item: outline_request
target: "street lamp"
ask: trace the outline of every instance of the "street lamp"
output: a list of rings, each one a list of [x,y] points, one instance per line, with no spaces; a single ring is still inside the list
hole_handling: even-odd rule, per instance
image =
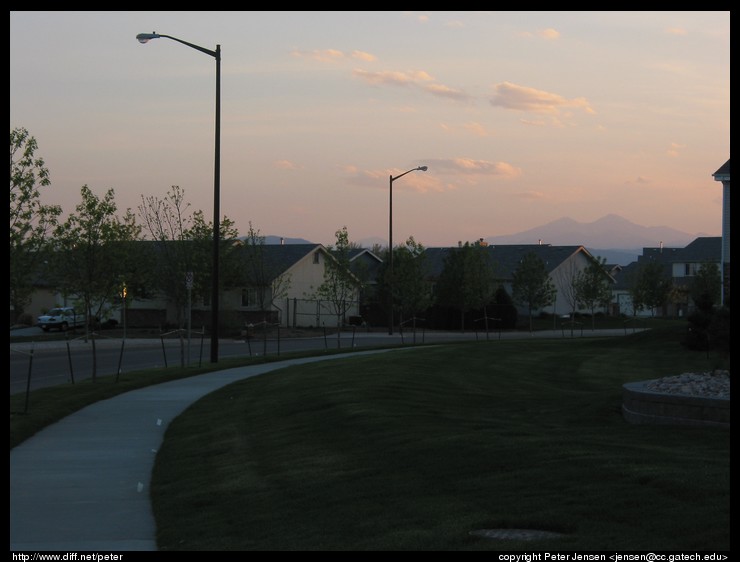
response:
[[[394,181],[411,172],[416,171],[427,171],[428,167],[426,166],[419,166],[419,167],[411,169],[397,176],[390,175],[389,186],[389,271],[390,275],[389,280],[389,300],[388,304],[389,312],[389,335],[393,334],[393,255],[392,216],[393,200],[392,190]]]
[[[207,49],[171,36],[154,33],[140,33],[135,37],[140,43],[145,44],[151,39],[168,38],[211,56],[215,58],[216,66],[215,145],[214,188],[213,233],[212,295],[211,302],[212,311],[211,360],[212,364],[218,362],[218,334],[219,296],[218,292],[219,282],[219,261],[220,229],[219,219],[220,211],[220,99],[220,77],[221,55],[220,45],[217,45],[215,51]]]

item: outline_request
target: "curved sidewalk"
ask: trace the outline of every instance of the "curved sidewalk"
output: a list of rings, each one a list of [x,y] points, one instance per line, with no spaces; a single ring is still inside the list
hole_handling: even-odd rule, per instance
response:
[[[349,354],[304,358],[213,372],[132,391],[89,406],[57,422],[10,451],[10,551],[157,551],[155,522],[150,502],[150,482],[156,454],[168,425],[191,404],[207,394],[231,383],[292,365],[345,357]],[[386,350],[357,353],[380,353]]]
[[[365,354],[423,348],[414,346],[290,360],[218,371],[139,389],[91,405],[53,424],[10,451],[10,551],[108,551],[157,551],[155,522],[150,501],[150,482],[156,454],[163,440],[167,426],[190,405],[202,397],[228,384],[288,366]],[[503,335],[507,338],[562,338],[560,330]],[[597,330],[588,336],[625,336],[623,330]]]

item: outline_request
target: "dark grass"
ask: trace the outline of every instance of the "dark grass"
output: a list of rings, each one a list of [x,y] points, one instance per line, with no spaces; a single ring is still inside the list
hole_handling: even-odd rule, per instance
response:
[[[622,383],[711,368],[704,355],[688,352],[678,344],[675,331],[654,331],[625,338],[581,340],[493,341],[418,348],[290,368],[233,384],[197,402],[170,425],[153,473],[152,494],[160,550],[729,550],[729,431],[723,429],[630,425],[621,418]],[[470,531],[492,528],[524,528],[564,533],[562,539],[524,542],[499,541],[471,536]]]
[[[96,381],[84,379],[73,384],[70,383],[16,394],[10,396],[10,450],[49,425],[93,403],[127,392],[148,386],[182,378],[194,376],[213,371],[248,365],[285,360],[299,356],[329,355],[349,351],[340,349],[311,352],[288,353],[270,356],[231,358],[222,358],[217,365],[207,364],[202,366],[158,368],[107,376],[98,376]]]

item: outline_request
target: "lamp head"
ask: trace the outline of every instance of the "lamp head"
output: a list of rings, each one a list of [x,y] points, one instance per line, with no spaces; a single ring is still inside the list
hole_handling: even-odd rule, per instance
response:
[[[426,166],[421,166],[417,168],[418,170],[423,171],[427,171],[428,169],[429,168],[425,165]]]
[[[160,35],[159,35],[155,32],[151,33],[141,33],[136,36],[136,38],[140,43],[144,44],[148,42],[149,40],[153,39],[160,38]]]

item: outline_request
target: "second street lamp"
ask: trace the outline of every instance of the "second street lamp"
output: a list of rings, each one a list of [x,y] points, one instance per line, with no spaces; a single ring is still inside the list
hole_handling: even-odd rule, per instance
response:
[[[213,238],[212,290],[211,304],[212,312],[211,322],[212,326],[211,345],[211,354],[210,359],[212,363],[218,362],[219,312],[219,257],[220,235],[220,112],[220,82],[221,54],[220,45],[217,45],[215,50],[211,50],[168,35],[154,33],[140,33],[135,37],[140,43],[145,44],[151,39],[168,38],[216,58],[216,67],[215,146],[214,182]]]
[[[389,324],[388,331],[389,335],[393,335],[393,323],[394,319],[393,308],[394,301],[393,296],[393,286],[394,282],[393,275],[393,230],[392,226],[393,222],[392,217],[393,198],[392,191],[394,181],[411,172],[416,171],[427,171],[428,166],[419,166],[396,176],[390,175],[389,186],[389,267],[389,295],[388,299],[389,317]]]

